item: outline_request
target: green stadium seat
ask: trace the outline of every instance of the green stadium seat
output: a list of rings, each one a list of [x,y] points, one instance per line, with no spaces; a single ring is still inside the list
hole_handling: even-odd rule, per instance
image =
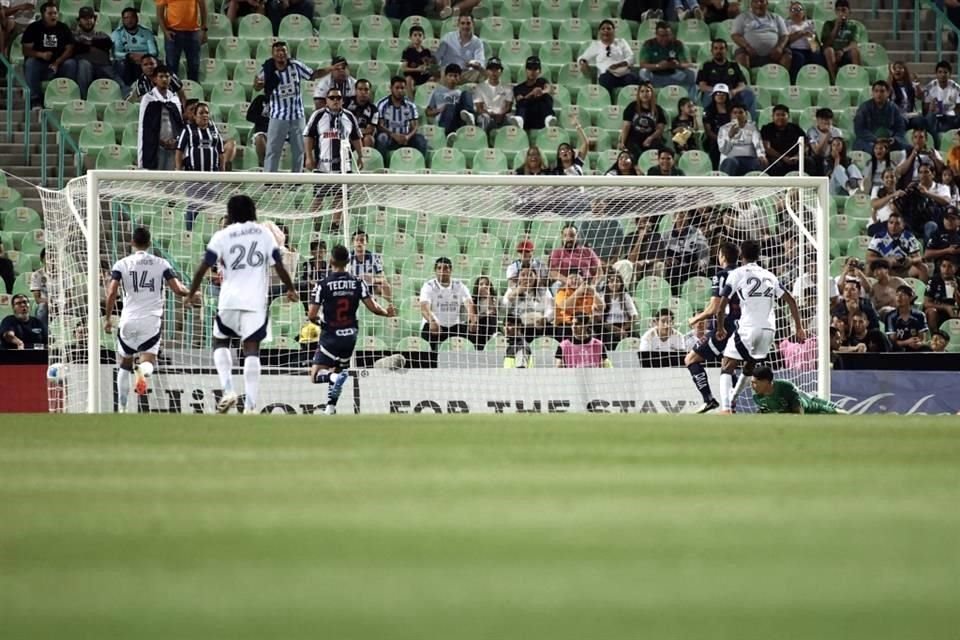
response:
[[[45,90],[44,97],[44,104],[47,109],[53,109],[59,111],[63,109],[73,101],[81,99],[80,90],[76,82],[68,78],[55,78],[48,83]]]
[[[500,58],[504,65],[508,65],[514,68],[523,69],[527,58],[533,55],[534,52],[530,43],[517,39],[505,42],[500,48]]]
[[[488,175],[505,174],[509,173],[509,169],[507,155],[502,149],[496,148],[486,148],[475,153],[472,172],[476,174]]]
[[[414,26],[420,26],[424,32],[424,39],[431,39],[435,37],[434,27],[430,20],[422,16],[416,15],[411,15],[403,20],[400,24],[396,37],[405,43],[408,42],[410,28]]]
[[[381,89],[389,86],[389,81],[393,74],[387,63],[376,60],[369,60],[358,63],[353,72],[354,77],[368,79],[371,83],[372,87],[380,87]]]
[[[466,254],[473,258],[498,258],[504,254],[504,248],[498,237],[492,234],[486,233],[480,233],[468,237],[466,243]]]
[[[93,104],[83,100],[72,100],[63,109],[60,114],[60,121],[62,126],[74,137],[89,123],[97,120],[97,111]]]
[[[14,209],[23,205],[23,197],[18,191],[8,186],[0,186],[0,211],[4,211]]]
[[[104,113],[108,104],[123,99],[122,89],[116,81],[109,79],[97,79],[89,86],[87,94],[87,102],[92,104],[97,110],[100,115]]]
[[[559,28],[573,19],[573,4],[568,0],[541,0],[538,10],[538,17],[549,22],[554,29]],[[584,40],[568,40],[565,42],[574,43],[578,43]]]
[[[374,0],[342,0],[340,3],[340,13],[345,17],[353,21],[356,21],[364,17],[378,12],[377,6]]]
[[[253,124],[246,119],[246,115],[250,105],[248,102],[237,102],[231,106],[227,114],[227,122],[231,124],[238,132],[242,140],[249,140],[250,131],[252,130]]]
[[[852,100],[854,96],[859,96],[862,90],[870,87],[870,73],[865,67],[849,64],[841,67],[837,71],[835,85],[845,90]]]
[[[242,61],[251,58],[251,49],[249,41],[234,37],[224,37],[218,44],[216,48],[216,62],[231,71]],[[201,66],[201,75],[205,67]]]
[[[689,19],[679,22],[677,28],[677,39],[689,47],[692,45],[707,46],[708,51],[712,38],[710,31],[709,26],[701,20],[693,19]]]
[[[576,104],[580,109],[582,115],[581,120],[581,124],[586,126],[593,124],[594,118],[598,116],[600,112],[610,106],[611,102],[609,93],[605,88],[598,84],[589,84],[580,88],[577,95]]]
[[[344,40],[354,37],[353,26],[349,18],[342,15],[334,14],[329,14],[322,17],[319,22],[318,27],[318,35],[322,40],[330,42],[332,48]]]
[[[831,259],[845,255],[846,250],[848,241],[840,243],[842,242],[837,239],[831,239],[830,242],[829,254]]]
[[[395,351],[406,352],[428,352],[432,350],[429,343],[421,337],[410,335],[411,336],[404,337],[398,340],[395,347]]]
[[[427,141],[429,150],[436,150],[446,146],[446,135],[443,128],[437,125],[428,124],[418,128],[418,132],[422,134]]]
[[[30,289],[30,279],[32,274],[27,272],[20,272],[14,282],[13,288],[10,292],[11,296],[20,295],[25,295],[32,300],[32,295]],[[11,250],[11,254],[16,253]],[[10,309],[9,305],[6,309]]]
[[[843,208],[844,214],[852,218],[870,218],[872,214],[871,198],[869,194],[863,193],[857,193],[846,198]]]
[[[262,63],[252,58],[237,62],[231,74],[230,79],[237,83],[243,91],[246,99],[249,100],[253,91],[253,86],[255,79],[262,67]]]
[[[503,0],[497,15],[509,20],[518,26],[523,21],[533,18],[534,14],[533,8],[535,4],[527,0]]]
[[[889,59],[886,49],[881,45],[877,43],[863,43],[859,45],[861,61],[868,70],[872,81],[876,81],[881,79],[885,79],[889,71]]]
[[[607,19],[613,19],[613,8],[607,0],[583,0],[580,4],[577,12],[577,16],[580,20],[588,23],[593,30],[597,29],[601,21]]]
[[[647,304],[654,310],[668,306],[671,298],[671,288],[668,282],[663,278],[656,276],[646,276],[637,283],[634,296],[637,301]]]
[[[2,226],[4,231],[8,233],[24,233],[43,228],[42,221],[40,214],[34,209],[27,207],[20,206],[13,209],[4,211],[2,218]]]
[[[591,84],[591,80],[590,76],[583,73],[578,63],[573,62],[561,67],[557,73],[556,78],[556,82],[567,88],[574,99],[577,98],[581,89]]]
[[[476,351],[474,344],[467,338],[457,336],[446,339],[439,345],[438,350],[440,352],[471,353]]]
[[[208,58],[202,61],[200,69],[200,83],[206,95],[210,95],[213,101],[212,93],[215,87],[229,80],[229,73],[227,64],[217,58]]]
[[[296,49],[296,57],[309,67],[315,69],[319,67],[329,65],[332,55],[331,49],[328,42],[318,37],[313,36],[302,40]]]
[[[829,74],[825,68],[819,65],[813,64],[806,64],[797,72],[796,85],[805,90],[813,96],[817,96],[822,91],[831,85]]]
[[[514,154],[521,151],[525,151],[530,145],[529,139],[526,131],[514,126],[506,126],[498,128],[494,132],[494,137],[493,146],[503,151],[505,155]]]
[[[473,158],[476,152],[488,147],[486,134],[482,128],[474,126],[463,126],[458,129],[453,143],[453,147],[462,151],[466,158],[468,167],[472,167]]]
[[[128,169],[133,167],[136,163],[136,159],[133,152],[129,148],[117,145],[108,145],[101,150],[96,157],[95,166],[96,169]]]
[[[402,57],[402,53],[407,46],[407,42],[398,38],[387,38],[380,41],[376,48],[376,59],[382,63],[387,64],[393,71],[399,71],[399,64]]]
[[[798,86],[789,86],[779,92],[778,99],[779,103],[783,104],[789,108],[791,112],[791,120],[796,124],[803,110],[811,106],[811,93]]]
[[[659,151],[656,149],[651,149],[642,153],[637,160],[637,166],[642,172],[644,175],[652,167],[657,165]]]
[[[710,26],[712,38],[717,39],[722,39],[732,44],[731,32],[734,21],[732,18],[721,22],[711,24]]]
[[[121,138],[120,145],[129,148],[136,149],[138,145],[139,123],[135,122],[130,122],[125,125],[121,132]]]
[[[835,240],[845,245],[853,238],[863,233],[864,229],[857,219],[851,215],[843,214],[837,214],[830,217],[830,236],[832,241]],[[844,246],[843,252],[845,253],[846,247]]]
[[[867,248],[871,240],[870,236],[855,236],[849,240],[847,247],[846,254],[848,256],[856,257],[861,260],[865,260]]]
[[[617,95],[617,104],[621,107],[621,111],[625,110],[630,104],[635,102],[638,88],[638,85],[628,85],[621,88]]]
[[[816,90],[814,103],[819,107],[829,108],[835,111],[848,109],[851,105],[851,98],[843,88],[833,85]]]
[[[243,104],[247,104],[245,91],[243,86],[231,80],[224,80],[213,87],[210,102],[211,109],[214,110],[213,114],[214,120],[223,119],[228,119],[231,111],[236,105]],[[245,111],[243,120],[245,121]]]
[[[939,330],[944,332],[951,338],[947,348],[947,352],[955,353],[960,352],[960,319],[953,318],[945,321],[940,325]]]
[[[754,70],[756,86],[769,89],[774,92],[778,92],[790,86],[790,79],[789,72],[782,66],[778,64],[766,64]]]
[[[41,227],[30,231],[25,232],[21,240],[21,249],[23,252],[37,257],[37,262],[39,262],[39,256],[45,245],[45,232]],[[34,267],[39,269],[39,264]]]
[[[315,36],[314,33],[313,25],[309,19],[299,14],[291,14],[284,17],[280,23],[278,33],[280,38],[285,41],[290,45],[291,50],[296,51],[303,42]]]
[[[513,39],[516,33],[513,24],[510,20],[500,16],[492,16],[484,19],[478,24],[480,36],[485,44],[489,45],[497,52],[499,52],[503,44]],[[401,32],[401,36],[405,35],[405,32]]]
[[[713,170],[712,162],[708,153],[697,150],[691,150],[683,153],[678,160],[678,168],[684,172],[687,176],[709,176]]]
[[[366,40],[358,38],[347,38],[340,42],[337,50],[337,54],[344,57],[349,61],[363,60],[372,59],[372,54],[369,42]]]
[[[430,258],[455,255],[460,253],[460,241],[457,237],[447,233],[439,232],[435,232],[431,234],[424,236],[423,245],[423,253]]]
[[[432,152],[430,167],[432,173],[449,174],[457,174],[465,172],[466,168],[466,158],[461,150],[454,148],[444,147]]]
[[[421,173],[425,171],[425,161],[422,155],[417,149],[409,147],[405,147],[391,151],[389,173]]]
[[[569,42],[557,40],[552,40],[541,43],[539,54],[543,67],[548,78],[555,78],[563,67],[570,64],[573,57],[573,50]]]
[[[100,150],[107,146],[116,143],[116,133],[113,127],[109,122],[103,121],[93,121],[87,123],[79,133],[78,145],[82,153],[91,158],[95,159]]]
[[[273,37],[273,28],[269,19],[264,15],[256,13],[252,13],[240,18],[238,25],[237,36],[241,39],[249,41],[258,41]]]
[[[695,312],[699,312],[706,308],[712,296],[712,279],[701,276],[695,276],[688,279],[681,287],[681,297],[689,302]]]
[[[552,26],[549,21],[538,18],[528,18],[520,22],[518,33],[518,39],[532,44],[537,52],[541,50],[543,44],[554,39]]]
[[[359,24],[359,28],[358,37],[369,42],[372,45],[395,37],[392,24],[386,17],[378,15],[370,15],[363,18]],[[406,34],[401,34],[402,38],[406,39]]]
[[[207,15],[208,41],[209,46],[215,51],[220,42],[225,38],[233,36],[233,28],[227,16],[221,13],[213,12]],[[123,4],[129,5],[128,0],[119,0]]]

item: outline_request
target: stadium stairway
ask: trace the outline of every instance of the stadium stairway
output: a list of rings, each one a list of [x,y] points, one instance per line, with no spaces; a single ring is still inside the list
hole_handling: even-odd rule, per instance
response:
[[[925,82],[933,79],[935,66],[937,62],[935,25],[933,12],[929,10],[921,10],[920,31],[920,51],[914,50],[913,23],[914,18],[912,8],[903,8],[904,0],[878,0],[879,8],[876,18],[870,8],[852,7],[852,16],[864,24],[869,32],[870,41],[883,45],[886,50],[890,61],[905,61],[912,72],[916,74]],[[900,12],[900,31],[895,38],[893,31],[893,12]],[[957,68],[956,55],[945,46],[947,60]]]

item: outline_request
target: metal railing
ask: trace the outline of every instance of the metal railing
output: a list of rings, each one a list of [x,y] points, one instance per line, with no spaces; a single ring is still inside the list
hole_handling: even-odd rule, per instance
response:
[[[960,57],[960,28],[951,21],[944,10],[931,0],[914,0],[914,46],[916,51],[921,51],[920,22],[920,13],[924,10],[932,11],[935,17],[935,25],[934,29],[935,45],[938,60],[942,60],[944,56],[944,51],[942,33],[953,33],[957,42],[957,49],[953,52]]]
[[[51,124],[56,131],[58,143],[57,148],[57,188],[62,189],[65,182],[64,174],[66,165],[67,147],[72,149],[79,176],[83,171],[84,162],[83,155],[77,143],[68,131],[64,129],[57,113],[51,110],[43,109],[41,117],[41,185],[48,188],[48,168],[49,164],[48,151],[48,143],[49,131]]]
[[[13,114],[14,92],[15,84],[22,88],[24,99],[24,162],[29,164],[30,150],[30,105],[31,93],[24,76],[10,60],[0,53],[0,62],[6,70],[6,102],[4,106],[5,110],[5,124],[7,141],[12,143],[14,138],[13,126],[14,122]]]

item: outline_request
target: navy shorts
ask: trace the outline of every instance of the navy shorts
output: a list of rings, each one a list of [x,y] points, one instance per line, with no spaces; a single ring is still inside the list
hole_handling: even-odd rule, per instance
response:
[[[708,338],[693,349],[694,352],[700,356],[707,362],[720,359],[729,339],[729,333],[726,339],[722,340],[717,339],[714,332],[710,332]]]
[[[357,333],[354,328],[352,335],[337,335],[337,332],[346,330],[329,330],[322,331],[313,360],[314,364],[329,368],[335,368],[342,369],[348,367],[357,342]]]

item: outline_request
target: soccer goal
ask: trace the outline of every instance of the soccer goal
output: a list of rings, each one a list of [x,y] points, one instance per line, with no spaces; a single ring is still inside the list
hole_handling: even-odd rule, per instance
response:
[[[393,304],[397,316],[383,319],[359,309],[359,337],[339,413],[610,412],[685,412],[702,402],[683,358],[712,328],[710,320],[689,324],[711,301],[712,276],[722,243],[756,240],[762,245],[761,263],[795,293],[810,338],[803,345],[791,341],[793,326],[785,307],[777,311],[777,336],[768,362],[807,393],[829,398],[829,257],[827,180],[816,178],[640,177],[365,174],[355,175],[93,171],[59,191],[43,191],[47,236],[47,266],[50,301],[50,362],[60,364],[61,380],[50,385],[51,409],[72,412],[115,412],[116,336],[104,331],[104,289],[114,262],[129,253],[133,229],[143,226],[151,231],[152,251],[170,261],[182,282],[189,283],[211,235],[223,225],[227,200],[234,194],[248,194],[257,204],[259,220],[275,222],[285,238],[284,262],[297,284],[302,302],[289,303],[276,277],[268,288],[269,332],[261,347],[260,412],[315,413],[324,408],[326,386],[312,384],[308,372],[319,332],[307,321],[306,304],[316,280],[324,275],[334,244],[358,252],[350,266],[365,278],[378,302]],[[221,394],[210,350],[219,283],[215,270],[204,283],[202,305],[190,307],[167,291],[159,359],[147,394],[137,397],[131,411],[212,413]],[[718,362],[707,363],[707,378],[716,386]],[[738,406],[748,409],[749,389]]]

